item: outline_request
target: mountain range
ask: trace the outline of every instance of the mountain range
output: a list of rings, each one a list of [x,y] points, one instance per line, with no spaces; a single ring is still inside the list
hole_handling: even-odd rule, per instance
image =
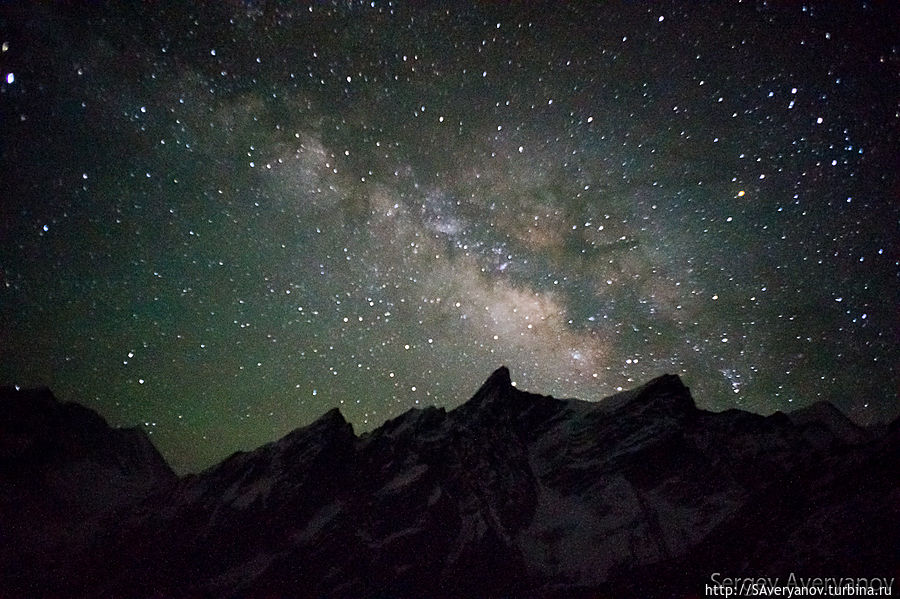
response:
[[[0,388],[0,597],[370,597],[374,598],[507,597],[703,597],[712,577],[810,576],[895,577],[900,565],[900,419],[877,429],[861,429],[826,402],[797,411],[766,416],[736,410],[714,413],[698,409],[687,387],[675,375],[664,375],[636,388],[593,403],[522,392],[511,384],[509,370],[502,366],[492,374],[470,400],[449,412],[441,408],[413,409],[359,437],[337,409],[267,445],[231,456],[201,473],[176,476],[140,429],[114,429],[87,407],[57,401],[49,390]]]

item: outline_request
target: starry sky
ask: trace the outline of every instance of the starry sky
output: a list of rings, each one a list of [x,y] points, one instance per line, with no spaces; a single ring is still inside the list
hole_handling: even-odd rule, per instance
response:
[[[495,367],[509,364],[517,386],[536,392],[595,400],[666,372],[679,374],[706,409],[740,408],[766,414],[828,399],[862,425],[885,421],[898,413],[898,146],[898,9],[896,3],[639,2],[619,3],[408,3],[364,2],[89,3],[3,3],[0,17],[0,384],[49,385],[58,397],[87,404],[116,425],[142,426],[178,472],[196,471],[231,453],[273,440],[337,405],[359,433],[418,405],[456,406],[468,398]]]

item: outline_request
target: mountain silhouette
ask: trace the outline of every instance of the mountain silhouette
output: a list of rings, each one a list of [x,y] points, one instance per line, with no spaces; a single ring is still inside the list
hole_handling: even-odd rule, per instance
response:
[[[497,368],[469,401],[450,411],[438,408],[413,409],[358,437],[337,408],[274,442],[249,452],[239,452],[199,474],[176,477],[142,432],[110,428],[98,415],[78,405],[60,403],[46,390],[0,389],[0,503],[4,543],[0,543],[0,597],[700,597],[715,571],[735,576],[895,576],[900,552],[899,421],[877,431],[859,428],[829,404],[765,416],[734,410],[716,413],[699,410],[679,376],[667,375],[595,403],[523,392],[512,385],[508,368]]]

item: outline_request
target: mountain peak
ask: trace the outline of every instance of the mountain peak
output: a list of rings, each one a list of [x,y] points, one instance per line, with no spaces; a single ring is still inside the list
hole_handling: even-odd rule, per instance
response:
[[[666,411],[673,409],[678,411],[695,409],[695,405],[689,389],[684,384],[678,375],[668,374],[663,374],[636,388],[620,392],[614,395],[601,400],[601,409],[606,412],[612,412],[627,407],[645,409],[654,406],[662,408]]]
[[[343,425],[347,423],[347,421],[338,407],[333,407],[327,411],[314,422],[319,422],[329,424]]]
[[[486,401],[490,398],[498,398],[507,396],[513,389],[510,372],[506,366],[500,366],[488,377],[471,399],[467,403],[478,405]]]
[[[794,424],[805,428],[818,427],[827,431],[842,443],[851,444],[863,442],[868,438],[866,431],[858,426],[832,404],[823,399],[806,407],[791,412],[786,415]]]
[[[330,409],[307,426],[298,428],[282,439],[304,438],[337,437],[346,439],[348,441],[355,437],[352,424],[347,421],[339,408],[335,407]]]
[[[483,385],[483,387],[488,387],[500,389],[504,389],[512,387],[511,376],[509,369],[504,365],[502,365],[494,371],[488,378]]]

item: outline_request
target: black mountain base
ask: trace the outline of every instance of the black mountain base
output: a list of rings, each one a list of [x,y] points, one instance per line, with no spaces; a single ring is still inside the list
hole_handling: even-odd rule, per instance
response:
[[[894,578],[900,564],[899,421],[877,432],[860,429],[828,404],[766,417],[734,410],[715,414],[697,409],[681,379],[668,375],[595,404],[521,392],[512,386],[507,368],[499,368],[467,403],[449,412],[435,408],[411,411],[358,438],[337,409],[275,442],[231,457],[198,475],[175,476],[141,431],[112,429],[95,413],[74,404],[61,404],[47,391],[1,390],[0,407],[0,597],[702,597],[713,573],[734,577],[842,576]]]

